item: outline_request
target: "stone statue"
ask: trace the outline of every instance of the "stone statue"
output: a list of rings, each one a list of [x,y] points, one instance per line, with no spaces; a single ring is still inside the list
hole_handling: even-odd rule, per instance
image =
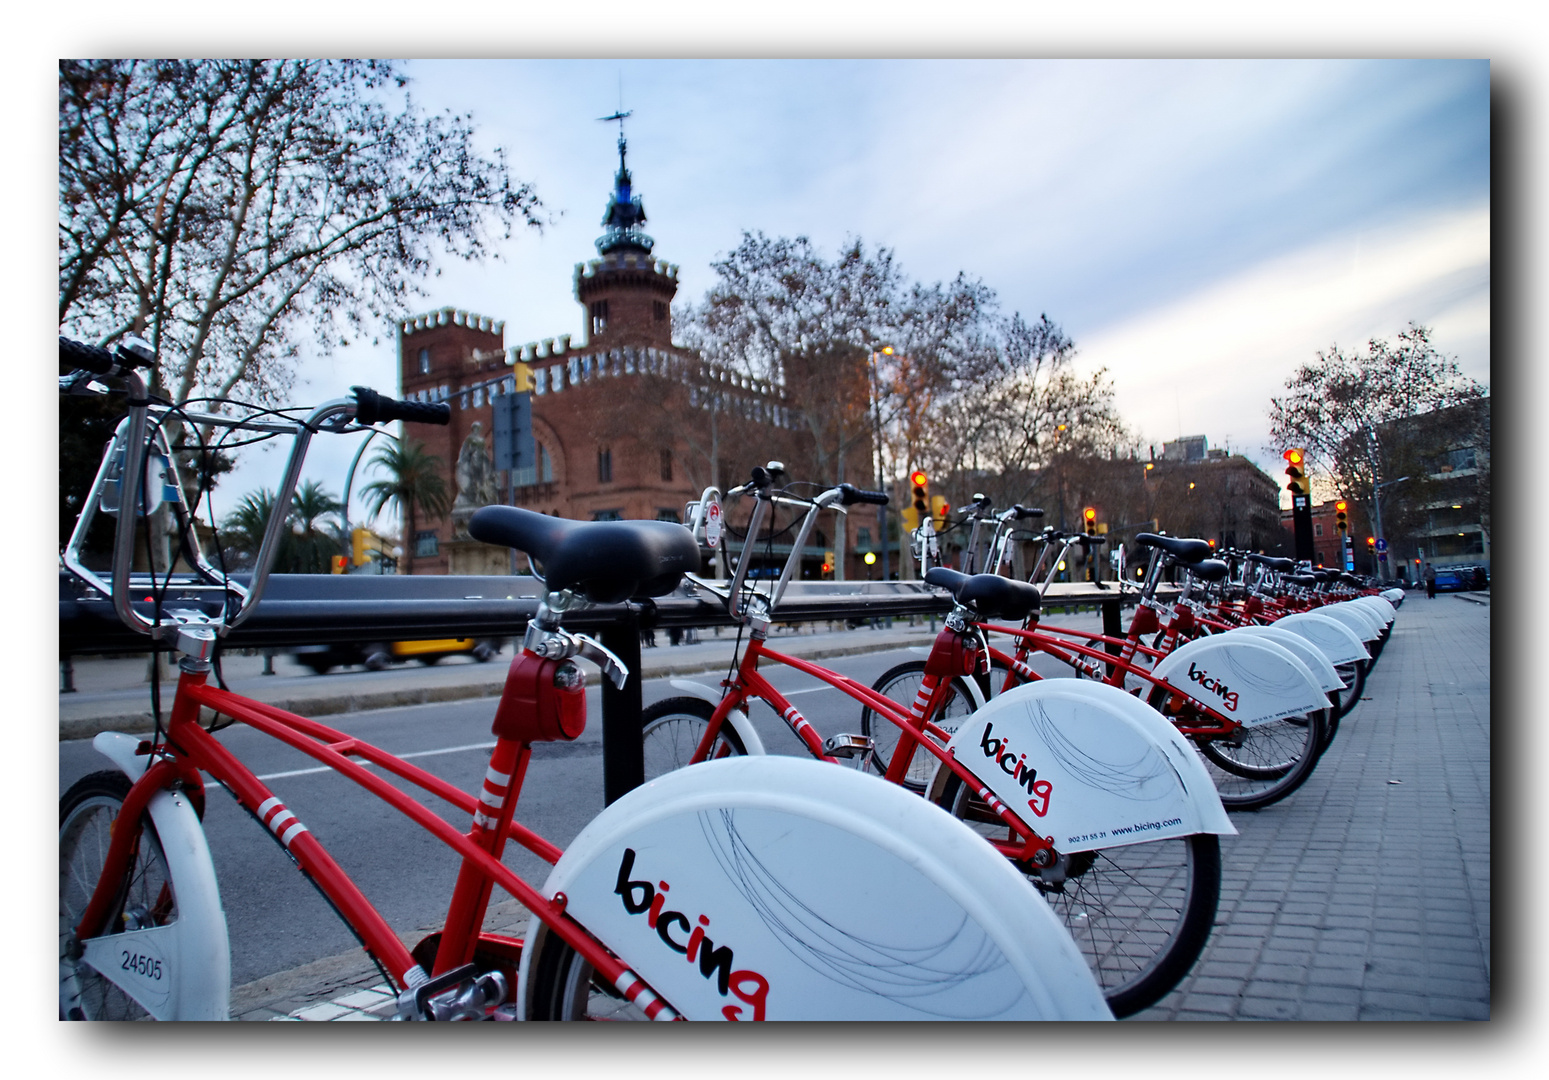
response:
[[[467,521],[477,509],[499,502],[495,473],[491,457],[482,430],[482,422],[475,421],[461,447],[455,469],[455,479],[457,490],[452,511],[455,535],[466,538]]]

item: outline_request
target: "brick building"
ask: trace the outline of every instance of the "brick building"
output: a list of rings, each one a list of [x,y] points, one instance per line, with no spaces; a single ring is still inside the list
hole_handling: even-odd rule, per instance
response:
[[[749,470],[804,436],[779,387],[718,368],[672,342],[671,306],[678,288],[678,267],[654,257],[641,198],[634,193],[621,134],[618,170],[597,243],[598,257],[574,267],[573,292],[583,310],[583,331],[508,348],[503,321],[449,307],[405,320],[397,328],[401,394],[410,400],[450,402],[452,419],[447,428],[415,428],[409,433],[445,462],[458,503],[446,520],[423,523],[405,545],[413,544],[415,573],[487,574],[508,572],[510,553],[475,542],[466,535],[466,518],[479,504],[505,502],[576,520],[651,519],[681,521],[684,507],[709,482],[726,488],[745,480]],[[518,363],[530,370],[535,461],[508,474],[493,469],[493,405],[501,395],[517,392]],[[877,534],[869,507],[849,515],[846,570],[864,578],[862,557]],[[711,409],[738,425],[737,436],[708,454],[689,439],[712,421]],[[659,395],[663,386],[676,387],[674,422],[646,416],[647,382]],[[816,577],[830,543],[825,520],[803,554],[803,577]],[[776,544],[772,553],[782,559],[791,549]],[[870,446],[857,455],[869,461]]]

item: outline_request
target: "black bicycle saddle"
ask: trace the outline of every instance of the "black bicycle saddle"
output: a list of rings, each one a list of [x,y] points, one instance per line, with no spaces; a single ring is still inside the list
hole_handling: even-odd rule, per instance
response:
[[[700,570],[700,550],[692,533],[680,524],[661,521],[577,522],[515,507],[495,505],[477,510],[469,520],[468,533],[473,539],[523,550],[541,565],[543,579],[549,591],[572,590],[597,603],[617,603],[633,597],[661,596],[676,588],[683,574]]]
[[[972,608],[981,619],[1003,619],[1019,621],[1041,608],[1041,595],[1034,585],[991,574],[969,575],[944,567],[934,567],[927,571],[925,578],[927,584],[947,589],[959,603]]]
[[[1159,548],[1181,563],[1194,564],[1208,557],[1212,553],[1209,544],[1202,540],[1163,536],[1152,533],[1140,533],[1135,537],[1138,543]]]

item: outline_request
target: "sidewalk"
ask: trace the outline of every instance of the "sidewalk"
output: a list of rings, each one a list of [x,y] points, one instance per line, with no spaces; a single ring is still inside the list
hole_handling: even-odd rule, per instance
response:
[[[1222,839],[1223,885],[1215,930],[1200,960],[1178,989],[1135,1019],[1346,1020],[1482,1020],[1491,1018],[1491,704],[1489,607],[1458,594],[1409,594],[1358,707],[1341,722],[1335,740],[1304,787],[1278,805],[1232,818],[1241,835]]]

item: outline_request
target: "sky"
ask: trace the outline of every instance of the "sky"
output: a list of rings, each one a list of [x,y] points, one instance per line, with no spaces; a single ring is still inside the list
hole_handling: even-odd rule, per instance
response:
[[[1281,448],[1269,445],[1267,408],[1294,370],[1334,344],[1351,350],[1417,322],[1475,379],[1490,382],[1490,70],[1488,61],[1338,60],[567,60],[406,61],[411,93],[423,109],[471,114],[484,148],[503,147],[515,176],[532,184],[549,223],[497,245],[497,261],[444,264],[414,312],[450,306],[504,320],[507,346],[584,331],[571,283],[575,263],[591,258],[617,161],[617,124],[598,122],[622,106],[635,188],[643,197],[656,255],[680,266],[679,300],[697,301],[714,280],[711,263],[749,232],[808,237],[829,255],[851,236],[891,249],[908,276],[930,283],[964,273],[992,287],[1005,313],[1048,314],[1076,343],[1079,370],[1107,369],[1120,413],[1146,446],[1197,433],[1276,471]],[[397,372],[390,326],[379,338],[306,361],[301,399],[323,398],[361,380],[392,393]],[[307,473],[339,493],[355,448],[319,439]],[[254,487],[245,468],[230,483]]]

